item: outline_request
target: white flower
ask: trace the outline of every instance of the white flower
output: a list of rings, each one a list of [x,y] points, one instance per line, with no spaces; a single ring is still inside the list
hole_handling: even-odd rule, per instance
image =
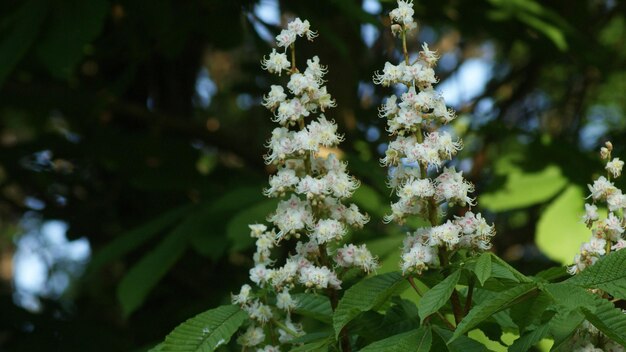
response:
[[[405,1],[401,0],[397,0],[398,7],[392,10],[389,14],[390,18],[394,21],[401,24],[406,25],[412,26],[413,22],[413,17],[414,13],[412,0]]]
[[[290,64],[285,53],[277,53],[275,49],[273,49],[269,56],[266,60],[265,56],[261,62],[261,67],[271,73],[276,73],[280,76],[283,70],[289,69]]]
[[[429,67],[434,67],[439,58],[435,51],[431,51],[429,48],[427,43],[423,43],[422,47],[422,51],[420,51],[420,57],[427,63]]]
[[[598,209],[596,205],[589,204],[585,204],[585,213],[582,218],[583,222],[587,224],[588,226],[593,222],[598,220],[599,216],[597,211]]]
[[[333,219],[322,219],[324,220],[319,220],[313,229],[313,233],[311,234],[311,238],[315,240],[319,244],[323,244],[328,242],[332,240],[341,240],[346,233],[346,229],[344,224],[337,220]]]
[[[336,276],[331,270],[324,266],[322,267],[309,266],[301,269],[300,272],[300,282],[309,288],[315,288],[320,289],[330,287],[336,288],[340,288],[341,281],[338,280]]]
[[[320,84],[324,81],[322,81],[323,76],[327,73],[327,66],[322,66],[319,62],[320,60],[318,56],[315,56],[311,59],[307,59],[307,68],[304,74],[309,77],[313,78],[314,80]]]
[[[398,107],[396,102],[397,100],[397,96],[393,95],[392,95],[386,99],[384,104],[379,108],[379,117],[384,118],[392,117],[394,115],[398,112]]]
[[[265,340],[265,335],[262,328],[253,326],[250,326],[243,335],[242,335],[236,340],[240,345],[248,347],[252,347],[257,345],[261,343]]]
[[[281,352],[281,351],[279,346],[267,345],[262,348],[257,349],[256,352]]]
[[[623,161],[618,158],[614,158],[613,160],[607,163],[605,169],[610,173],[616,178],[620,176],[624,165],[624,161]]]
[[[275,213],[268,218],[268,220],[276,225],[280,231],[277,235],[279,239],[288,234],[303,230],[314,221],[308,203],[302,200],[293,194],[288,200],[279,202]]]
[[[311,139],[318,145],[326,147],[332,147],[338,144],[343,141],[343,137],[337,134],[337,126],[333,120],[327,120],[324,114],[320,114],[320,117],[316,120],[310,122],[307,128],[308,133]]]
[[[359,187],[359,182],[351,176],[344,172],[340,171],[329,171],[326,175],[324,179],[330,191],[334,197],[342,199],[350,197],[355,190]]]
[[[270,177],[269,182],[270,188],[264,190],[264,194],[267,196],[279,196],[283,195],[286,191],[294,188],[298,184],[299,180],[294,170],[286,168],[281,168],[276,175]]]
[[[259,323],[264,324],[268,322],[273,316],[270,306],[264,304],[257,300],[256,300],[249,306],[245,306],[244,309],[252,319],[257,320]]]
[[[291,320],[289,314],[283,324],[292,331],[287,332],[281,328],[278,328],[279,336],[279,342],[283,343],[287,343],[291,341],[296,337],[304,335],[301,324],[294,324]],[[292,335],[295,333],[296,336]]]
[[[457,225],[448,220],[447,222],[442,225],[436,226],[431,229],[431,245],[445,245],[449,249],[454,249],[460,241],[461,237],[461,228]]]
[[[390,63],[391,62],[386,62],[382,74],[377,72],[376,72],[373,79],[374,84],[379,84],[384,86],[388,86],[394,83],[402,82],[401,81],[404,75],[405,63],[401,63],[397,66]]]
[[[239,294],[235,295],[231,294],[231,300],[233,304],[243,305],[247,304],[250,300],[250,296],[251,286],[247,284],[244,284],[241,288]]]
[[[270,91],[267,95],[263,96],[263,101],[262,105],[270,110],[275,108],[286,99],[286,95],[282,86],[276,85],[272,85]]]
[[[276,37],[277,46],[286,48],[293,44],[295,42],[297,35],[293,30],[285,29],[283,29],[280,34]]]
[[[251,281],[260,286],[268,281],[269,277],[270,270],[268,270],[264,264],[258,264],[249,271],[250,279]]]
[[[293,32],[296,35],[301,37],[306,36],[308,40],[313,40],[317,36],[316,32],[310,30],[310,24],[308,20],[303,21],[299,18],[297,18],[289,23],[288,24],[288,30]]]
[[[417,197],[420,198],[432,197],[435,193],[435,189],[430,179],[419,179],[411,178],[398,190],[398,194],[401,198],[405,198],[409,199]]]
[[[600,256],[605,255],[606,251],[605,249],[606,247],[606,240],[602,238],[597,238],[593,237],[590,241],[581,245],[581,252],[585,252],[590,255],[596,255]]]
[[[607,204],[610,212],[611,211],[617,211],[621,209],[625,209],[626,207],[626,195],[622,194],[621,190],[620,189],[616,189],[615,191],[607,196]]]
[[[446,200],[452,203],[457,203],[463,206],[466,204],[475,205],[474,199],[468,196],[468,193],[475,191],[473,185],[462,178],[462,172],[457,172],[453,166],[452,168],[444,168],[443,172],[435,179],[436,189],[436,194],[439,200]]]
[[[265,225],[261,224],[252,224],[247,226],[251,229],[251,237],[256,238],[262,235],[267,229],[267,228]]]
[[[611,194],[617,190],[611,181],[607,180],[604,176],[600,176],[597,180],[594,181],[593,185],[587,185],[591,193],[591,197],[595,200],[603,200],[607,198],[607,196]]]
[[[402,254],[401,261],[401,268],[404,275],[408,272],[415,272],[419,274],[430,267],[437,266],[437,252],[436,247],[433,247],[419,243],[414,243],[411,247],[405,248],[405,252]]]
[[[276,306],[280,309],[282,309],[288,312],[292,310],[296,307],[296,303],[297,303],[292,297],[287,289],[286,288],[281,292],[276,295]]]
[[[376,259],[366,247],[365,245],[357,246],[350,244],[337,250],[337,254],[335,258],[337,264],[342,267],[349,267],[353,266],[361,268],[364,271],[368,273],[373,271],[378,267],[378,263]]]

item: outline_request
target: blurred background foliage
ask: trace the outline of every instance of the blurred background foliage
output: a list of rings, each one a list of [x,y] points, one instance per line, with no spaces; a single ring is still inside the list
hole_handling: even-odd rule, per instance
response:
[[[363,184],[354,200],[373,217],[366,229],[353,234],[357,242],[366,242],[383,260],[382,272],[396,270],[404,228],[382,225],[381,218],[389,209],[389,193],[378,160],[387,140],[383,122],[377,116],[377,106],[392,90],[371,85],[372,73],[400,55],[386,26],[392,2],[373,0],[320,0],[313,2],[277,0],[157,0],[153,1],[65,0],[11,0],[0,2],[0,351],[138,351],[148,349],[185,318],[229,300],[229,294],[247,280],[253,243],[248,236],[247,223],[262,221],[277,203],[260,194],[273,168],[263,165],[264,143],[273,127],[269,112],[260,106],[261,97],[275,81],[259,67],[282,23],[295,16],[309,19],[321,37],[297,51],[301,63],[314,54],[331,67],[327,86],[340,105],[330,113],[347,137],[340,153]],[[543,1],[523,0],[415,0],[415,8],[421,32],[409,42],[414,54],[424,40],[441,55],[438,88],[460,115],[452,127],[467,145],[455,164],[476,184],[480,209],[498,228],[494,251],[527,274],[555,264],[568,263],[589,233],[580,221],[587,185],[602,169],[595,150],[607,139],[614,141],[615,155],[626,159],[626,2],[619,0]]]

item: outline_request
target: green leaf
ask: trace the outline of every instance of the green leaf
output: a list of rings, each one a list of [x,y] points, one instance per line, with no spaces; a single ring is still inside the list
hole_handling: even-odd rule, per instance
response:
[[[580,220],[584,207],[584,197],[582,189],[579,186],[571,185],[552,202],[543,212],[537,224],[536,237],[536,242],[541,251],[551,259],[566,265],[571,263],[574,257],[579,251],[581,243],[586,242],[590,236],[590,231]]]
[[[475,266],[474,271],[482,287],[485,282],[491,275],[492,268],[491,261],[491,257],[489,253],[483,253],[478,259]]]
[[[423,326],[415,330],[410,331],[392,336],[373,343],[360,350],[360,352],[403,352],[407,351],[426,352],[430,351],[431,343],[432,345],[432,335],[431,330],[427,327]]]
[[[220,346],[227,344],[231,337],[248,317],[246,313],[237,306],[230,305],[228,306],[222,306],[202,313],[186,321],[174,329],[165,339],[162,349],[164,351],[189,352],[199,352],[214,351]]]
[[[549,322],[550,333],[554,340],[554,344],[551,350],[557,350],[563,343],[567,342],[576,330],[584,320],[584,315],[578,310],[573,310],[569,311],[565,310],[566,311],[558,311]]]
[[[469,331],[481,322],[498,312],[509,307],[523,299],[527,295],[536,290],[536,284],[532,283],[527,283],[525,284],[521,284],[508,290],[501,292],[492,299],[483,302],[472,308],[459,324],[452,338],[454,340]]]
[[[525,301],[511,307],[510,312],[510,316],[519,329],[521,335],[525,330],[525,329],[540,319],[542,315],[549,305],[553,303],[552,299],[548,294],[541,292],[541,293]]]
[[[204,215],[204,211],[196,211],[189,216],[169,233],[155,248],[139,260],[126,274],[122,279],[117,290],[117,295],[122,305],[122,309],[125,316],[129,315],[141,305],[151,290],[178,260],[183,254],[189,242],[189,238],[194,232],[198,231],[198,222]]]
[[[521,282],[533,282],[533,280],[520,272],[496,255],[492,253],[488,253],[491,258],[491,264],[492,270],[491,275],[497,277],[502,274],[503,269],[509,273],[503,276],[512,277],[514,281]]]
[[[6,30],[0,42],[0,87],[7,77],[13,70],[33,43],[40,31],[40,28],[48,12],[49,1],[31,0],[22,3],[20,7],[12,14],[8,16],[8,24],[13,28]]]
[[[453,339],[453,332],[449,330],[437,326],[433,326],[433,330],[442,338],[444,342],[448,341],[446,345],[447,350],[451,352],[487,352],[490,350],[481,343],[466,336],[461,336]]]
[[[422,323],[428,316],[435,313],[447,303],[455,288],[461,275],[461,270],[457,270],[442,281],[427,291],[421,299],[418,304],[419,315]]]
[[[546,285],[547,291],[553,295],[557,304],[561,307],[561,311],[582,312],[585,318],[606,335],[622,345],[626,346],[626,316],[621,309],[616,308],[612,303],[580,287],[565,283],[554,284]]]
[[[309,343],[299,346],[290,348],[290,352],[328,352],[328,347],[333,341],[332,337],[321,340]]]
[[[564,283],[572,284],[587,288],[598,288],[608,293],[616,298],[622,299],[626,299],[626,250],[621,250],[612,252],[598,260],[595,264],[587,268],[580,273],[565,281]]]
[[[344,326],[362,312],[377,308],[388,300],[395,294],[402,290],[406,289],[407,283],[403,276],[398,272],[391,272],[368,278],[359,282],[348,289],[344,294],[338,305],[333,317],[333,326],[337,337]]]
[[[54,1],[50,17],[44,34],[37,48],[37,54],[43,63],[53,76],[60,78],[67,78],[71,75],[73,67],[83,58],[85,46],[93,41],[101,32],[106,16],[109,12],[110,6],[106,0],[93,0],[89,1],[75,0],[66,0],[64,1]]]
[[[519,338],[515,340],[513,344],[509,347],[508,352],[523,352],[531,350],[532,347],[547,335],[550,329],[550,325],[546,323],[541,325],[535,329],[523,335]]]
[[[503,159],[496,164],[496,173],[500,175],[507,175],[506,183],[496,191],[482,194],[480,199],[481,205],[495,212],[500,212],[522,208],[547,201],[559,192],[567,183],[567,179],[563,176],[559,167],[555,165],[550,165],[538,172],[526,172],[516,165],[514,160],[516,156]]]
[[[333,314],[330,302],[327,296],[308,293],[294,294],[293,297],[296,300],[297,304],[294,310],[294,313],[315,319],[325,323],[332,323],[332,314]]]
[[[567,271],[567,267],[563,266],[557,267],[552,267],[537,273],[534,277],[536,281],[539,280],[543,281],[552,282],[562,278],[570,277],[571,276]]]
[[[93,273],[97,272],[101,267],[112,261],[124,256],[144,243],[183,217],[193,207],[190,205],[186,205],[166,212],[158,216],[146,223],[138,227],[124,233],[120,235],[100,250],[95,253],[89,265],[88,272]]]

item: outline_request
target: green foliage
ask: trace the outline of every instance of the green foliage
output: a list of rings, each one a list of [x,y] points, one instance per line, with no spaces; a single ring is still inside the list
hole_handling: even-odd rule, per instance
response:
[[[480,323],[494,314],[505,309],[522,300],[537,289],[536,283],[524,283],[502,292],[500,292],[491,299],[487,300],[472,308],[472,309],[463,319],[457,327],[452,337],[453,340],[466,333],[472,329]]]
[[[524,334],[514,341],[514,343],[509,347],[508,351],[513,352],[521,352],[530,351],[531,347],[538,343],[542,339],[547,336],[550,328],[549,324],[546,323],[541,325],[534,329]]]
[[[335,331],[335,335],[338,336],[344,326],[357,316],[359,313],[374,309],[380,306],[386,302],[394,295],[400,292],[406,288],[408,284],[400,272],[392,272],[368,278],[359,282],[346,290],[338,305],[333,317],[333,326]]]
[[[85,47],[93,41],[101,32],[105,18],[109,11],[111,5],[105,0],[82,1],[78,0],[68,0],[64,1],[53,2],[47,28],[35,51],[44,65],[53,76],[65,79],[69,78],[75,65],[81,60],[85,53]]]
[[[457,270],[435,286],[426,292],[425,293],[419,302],[418,306],[421,322],[423,322],[427,317],[436,312],[447,303],[454,290],[456,285],[460,278],[461,274],[461,270]]]
[[[161,351],[191,352],[214,351],[220,346],[227,344],[231,337],[247,318],[247,314],[238,307],[239,306],[222,306],[202,313],[184,322],[167,335],[164,342],[161,346]]]
[[[328,297],[322,295],[306,293],[300,293],[292,296],[298,302],[294,312],[300,315],[310,317],[325,323],[332,323],[332,309]]]
[[[525,171],[515,163],[522,157],[514,154],[507,158],[502,158],[496,165],[496,173],[506,177],[506,181],[504,185],[496,191],[482,194],[480,198],[481,205],[493,211],[499,212],[526,207],[547,201],[560,191],[567,184],[567,180],[562,174],[560,168],[554,165],[546,166],[542,171],[532,172]]]
[[[33,43],[39,33],[40,28],[45,19],[48,10],[49,2],[47,1],[30,0],[22,3],[20,7],[13,13],[6,18],[12,28],[8,32],[0,41],[0,87],[6,78],[26,53],[29,48]]]
[[[574,256],[579,250],[580,245],[589,239],[590,235],[590,231],[580,220],[584,210],[584,196],[581,188],[577,186],[571,185],[552,203],[548,206],[542,214],[537,224],[536,241],[538,247],[550,258],[563,264],[568,264],[572,263]]]
[[[626,251],[621,250],[610,253],[601,258],[593,265],[587,268],[580,273],[565,281],[565,283],[581,286],[587,288],[598,288],[608,293],[614,297],[620,299],[626,299]]]
[[[491,277],[492,268],[491,261],[491,255],[488,253],[483,253],[478,259],[474,268],[474,272],[479,281],[481,286],[484,286],[485,281]]]
[[[419,329],[406,332],[383,339],[371,344],[360,350],[362,352],[402,352],[407,351],[426,352],[431,350],[432,338],[432,334],[430,328],[426,327],[420,327]]]

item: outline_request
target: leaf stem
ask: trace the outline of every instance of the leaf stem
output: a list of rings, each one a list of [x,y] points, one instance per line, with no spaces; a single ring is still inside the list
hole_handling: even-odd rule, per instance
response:
[[[468,291],[464,308],[464,316],[466,316],[469,312],[471,308],[473,297],[473,292],[475,284],[475,281],[473,275],[469,280]]]

